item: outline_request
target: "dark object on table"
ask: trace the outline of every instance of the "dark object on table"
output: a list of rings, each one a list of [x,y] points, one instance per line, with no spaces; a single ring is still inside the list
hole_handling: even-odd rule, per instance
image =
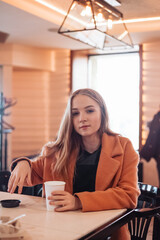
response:
[[[5,200],[1,200],[0,202],[2,206],[2,207],[9,208],[18,207],[21,201],[17,199],[7,199]]]

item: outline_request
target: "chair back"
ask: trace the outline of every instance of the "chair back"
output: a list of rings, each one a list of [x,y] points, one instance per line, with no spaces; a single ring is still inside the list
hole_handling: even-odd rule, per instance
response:
[[[141,193],[138,199],[137,209],[138,208],[144,208],[153,207],[157,206],[156,201],[157,203],[158,191],[158,187],[143,183],[139,182],[138,185]]]
[[[4,171],[0,171],[0,191],[7,192],[8,187],[8,183],[11,173],[11,172],[6,170]]]
[[[135,210],[135,214],[134,216],[128,224],[128,226],[131,236],[131,240],[146,240],[148,232],[152,218],[156,219],[159,218],[160,214],[160,204],[158,207],[157,203],[157,199],[159,194],[159,188],[151,185],[145,184],[140,182],[138,183],[141,193],[138,199],[138,202],[137,207]],[[154,226],[154,231],[158,231],[158,227],[160,232],[160,223],[156,226]],[[154,238],[151,239],[158,240],[160,239],[156,238],[152,237]]]

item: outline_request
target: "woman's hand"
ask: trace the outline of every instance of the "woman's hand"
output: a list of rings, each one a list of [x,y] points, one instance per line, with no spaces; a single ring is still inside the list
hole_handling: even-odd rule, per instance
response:
[[[20,194],[22,191],[24,185],[30,186],[32,185],[31,180],[31,169],[29,163],[27,161],[23,161],[18,162],[15,168],[14,169],[11,173],[11,174],[8,185],[8,192],[13,193],[14,193],[15,190],[18,185],[18,193]]]
[[[82,208],[81,202],[80,201],[78,197],[74,196],[71,194],[65,191],[56,191],[52,192],[52,195],[48,197],[48,200],[52,200],[50,202],[51,205],[55,205],[56,206],[55,211],[60,212],[66,211],[69,210],[76,210]]]

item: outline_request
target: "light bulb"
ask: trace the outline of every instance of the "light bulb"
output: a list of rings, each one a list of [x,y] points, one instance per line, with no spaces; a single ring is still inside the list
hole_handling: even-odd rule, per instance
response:
[[[92,14],[91,7],[87,5],[85,8],[85,10],[84,8],[80,14],[82,16],[92,16]]]
[[[86,6],[86,14],[87,16],[91,16],[92,14],[91,7],[90,6]]]
[[[86,13],[85,9],[81,11],[83,12],[80,13],[81,16],[86,16]]]
[[[111,19],[108,19],[107,23],[108,29],[112,29],[112,27],[113,23]]]
[[[104,21],[103,14],[100,12],[99,12],[96,17],[96,19],[99,23],[100,22]]]

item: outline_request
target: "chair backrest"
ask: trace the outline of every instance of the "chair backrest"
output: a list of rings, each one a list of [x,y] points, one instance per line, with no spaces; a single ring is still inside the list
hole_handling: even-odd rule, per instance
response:
[[[7,171],[0,171],[0,191],[8,192],[7,191],[8,187],[8,181],[10,177],[11,173],[12,172],[5,170]]]
[[[139,181],[138,185],[141,192],[140,197],[139,195],[138,201],[137,208],[141,208],[156,207],[157,205],[157,200],[159,192],[159,188],[158,187],[147,184],[140,182]]]
[[[159,188],[156,187],[151,185],[146,184],[139,182],[139,188],[141,192],[140,196],[139,196],[138,200],[137,209],[136,207],[134,218],[128,223],[128,227],[131,235],[131,240],[146,240],[150,224],[153,217],[155,218],[160,216],[160,206],[157,205],[157,200],[159,193]],[[154,229],[157,231],[158,231],[158,229]]]

